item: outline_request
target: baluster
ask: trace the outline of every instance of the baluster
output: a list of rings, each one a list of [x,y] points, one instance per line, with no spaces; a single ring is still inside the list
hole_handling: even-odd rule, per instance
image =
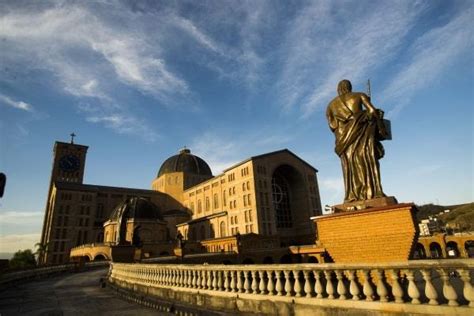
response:
[[[369,301],[373,301],[373,297],[374,293],[372,286],[370,283],[370,271],[366,270],[363,270],[362,272],[364,276],[363,292],[366,297],[366,300]]]
[[[195,270],[190,270],[192,280],[191,278],[191,288],[196,288],[197,283],[197,279],[196,272]]]
[[[176,286],[177,285],[178,271],[179,270],[172,270],[172,277],[171,284],[172,286]]]
[[[260,281],[259,286],[259,290],[260,294],[264,294],[268,293],[266,292],[265,275],[265,271],[259,271],[259,277]]]
[[[448,301],[448,305],[453,306],[457,306],[459,305],[457,301],[457,295],[453,287],[450,282],[450,278],[448,273],[446,270],[442,269],[443,270],[440,270],[441,277],[443,281],[443,294]]]
[[[465,299],[469,301],[469,305],[470,307],[474,307],[474,288],[471,283],[471,279],[470,275],[469,270],[465,269],[460,269],[458,270],[457,270],[460,276],[460,277],[464,284],[463,289],[463,294],[465,298]]]
[[[301,291],[302,293],[302,288],[301,283],[299,278],[300,276],[300,271],[294,270],[293,271],[293,275],[295,280],[294,285],[295,296],[297,297],[301,297],[302,296]]]
[[[423,269],[421,272],[425,281],[425,294],[426,296],[429,300],[429,304],[432,305],[437,305],[439,304],[437,300],[438,296],[437,292],[432,283],[431,278],[431,270]]]
[[[353,270],[349,270],[348,272],[347,270],[348,277],[350,281],[349,291],[352,296],[352,300],[358,300],[360,299],[359,295],[360,293],[359,287],[356,278],[355,271]]]
[[[237,291],[241,293],[243,293],[245,290],[243,286],[241,273],[243,272],[241,271],[237,271]]]
[[[224,291],[229,292],[231,291],[229,279],[229,272],[230,271],[226,270],[224,272],[223,270],[224,278]]]
[[[384,278],[383,271],[376,269],[375,272],[377,276],[378,280],[376,288],[377,294],[379,295],[381,303],[382,302],[386,302],[388,301],[387,296],[388,296],[388,292],[383,279]]]
[[[207,273],[209,271],[201,270],[201,289],[206,289],[207,287],[207,277],[206,279]]]
[[[270,270],[268,270],[267,273],[268,282],[267,283],[267,290],[269,295],[274,295],[275,286],[273,278],[273,272]]]
[[[168,271],[169,273],[168,269],[165,268],[164,271],[163,285],[167,285],[168,275]]]
[[[332,271],[329,271],[327,270],[323,272],[326,278],[327,283],[326,284],[326,290],[329,299],[334,299],[334,287],[332,281]]]
[[[420,299],[419,301],[420,294],[415,282],[414,281],[414,271],[410,270],[407,270],[406,272],[407,278],[409,281],[408,290],[408,294],[411,299],[412,299],[411,302],[413,304],[420,304]]]
[[[310,279],[310,271],[305,270],[303,271],[304,281],[304,292],[307,294],[304,296],[308,297],[312,297],[313,295],[313,286]]]
[[[216,271],[217,273],[217,289],[216,287],[213,289],[220,291],[226,290],[223,287],[223,279],[222,281],[223,272],[221,271]]]
[[[339,296],[339,299],[344,300],[346,299],[346,294],[347,292],[345,286],[343,282],[344,274],[343,276],[343,271],[337,270],[334,272],[336,273],[336,277],[338,281],[337,286],[337,292]]]
[[[317,295],[316,298],[323,298],[323,287],[321,281],[321,273],[322,272],[314,270],[313,272],[315,279],[315,290]]]
[[[188,270],[183,270],[183,274],[182,285],[183,287],[187,288],[189,284],[188,274]]]
[[[389,272],[391,272],[392,280],[392,293],[395,299],[395,302],[398,303],[402,303],[404,302],[403,297],[403,290],[399,282],[398,270],[394,269]]]
[[[180,270],[176,270],[175,286],[180,287],[181,287],[181,279],[182,275],[181,272],[183,272],[179,269]]]
[[[201,275],[201,271],[196,271],[197,275],[196,288],[199,288],[197,289],[201,288],[201,284],[202,280]]]
[[[291,277],[290,272],[291,271],[284,271],[285,283],[284,290],[285,288],[286,296],[291,296],[292,294],[292,285],[290,277]]]
[[[281,271],[275,271],[276,281],[276,289],[278,297],[283,295],[283,287],[281,279]]]
[[[157,281],[159,285],[162,285],[162,281],[163,271],[164,270],[160,269],[158,271],[158,279]]]
[[[243,271],[244,275],[244,285],[245,293],[250,293],[250,286],[249,275],[248,271]]]
[[[204,285],[206,289],[211,290],[215,287],[211,286],[213,285],[214,279],[215,274],[213,273],[216,271],[206,271],[205,273],[206,279],[206,283],[205,281]]]
[[[257,273],[256,271],[252,271],[251,273],[252,279],[251,285],[252,293],[257,294],[258,294],[258,286],[257,277]]]
[[[231,271],[230,274],[231,275],[230,290],[232,292],[238,292],[238,288],[236,286],[237,280],[237,272],[235,271]]]
[[[211,282],[212,289],[210,290],[218,290],[217,285],[217,271],[212,271],[212,284]]]

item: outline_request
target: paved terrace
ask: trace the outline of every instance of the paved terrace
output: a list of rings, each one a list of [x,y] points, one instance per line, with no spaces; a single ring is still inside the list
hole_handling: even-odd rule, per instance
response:
[[[100,268],[102,269],[92,271],[77,273],[67,273],[59,274],[54,277],[20,283],[6,288],[0,284],[0,316],[17,315],[126,315],[171,315],[168,313],[160,312],[155,309],[148,308],[134,303],[129,302],[121,298],[107,288],[101,288],[99,280],[106,277],[108,268]]]

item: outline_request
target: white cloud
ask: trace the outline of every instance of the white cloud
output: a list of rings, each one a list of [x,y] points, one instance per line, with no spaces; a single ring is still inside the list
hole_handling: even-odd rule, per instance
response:
[[[32,105],[22,101],[16,101],[6,95],[0,94],[0,102],[12,107],[18,109],[26,111],[33,111],[33,109]]]
[[[191,146],[191,150],[206,161],[210,166],[215,176],[235,164],[253,156],[284,148],[291,140],[292,136],[285,134],[276,134],[274,131],[262,128],[258,133],[245,134],[241,133],[239,134],[228,131],[207,131],[192,140]]]
[[[26,212],[6,211],[8,212],[4,212],[0,213],[0,226],[6,224],[20,224],[24,225],[33,224],[37,224],[40,219],[42,219],[43,213],[41,212]]]
[[[473,37],[472,26],[473,8],[471,7],[462,12],[449,22],[442,26],[432,29],[415,40],[410,49],[411,60],[401,68],[397,75],[392,80],[382,94],[383,99],[396,104],[395,108],[390,111],[387,116],[392,117],[396,116],[409,102],[413,95],[418,91],[427,87],[435,81],[445,69],[455,61],[457,56],[471,49],[472,54]]]
[[[86,118],[87,121],[93,123],[103,123],[106,127],[111,129],[115,131],[120,134],[136,135],[145,140],[149,142],[154,142],[159,137],[157,133],[152,129],[143,121],[139,120],[133,116],[120,114],[112,114],[110,115],[90,116]]]
[[[421,4],[407,2],[387,3],[389,2],[372,3],[369,11],[362,5],[349,3],[343,8],[333,8],[341,4],[329,2],[310,2],[310,5],[300,10],[300,14],[294,19],[286,36],[282,54],[283,58],[282,72],[277,85],[283,107],[287,110],[299,105],[304,116],[309,116],[316,110],[325,106],[336,93],[336,87],[339,80],[346,78],[356,82],[368,78],[370,73],[391,59],[400,47],[406,34],[414,25],[415,20],[422,9]]]
[[[6,235],[0,236],[0,252],[5,253],[12,253],[21,250],[31,249],[34,253],[35,249],[35,244],[40,241],[40,233],[34,234],[16,234]]]

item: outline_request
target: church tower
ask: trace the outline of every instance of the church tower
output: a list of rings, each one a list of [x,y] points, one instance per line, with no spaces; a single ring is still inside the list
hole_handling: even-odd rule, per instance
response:
[[[72,132],[70,143],[56,141],[53,150],[53,161],[49,187],[42,233],[41,238],[41,247],[45,247],[49,242],[49,241],[53,224],[52,221],[54,217],[54,207],[52,194],[54,183],[59,182],[66,182],[78,184],[82,184],[84,175],[86,157],[88,146],[80,145],[74,143],[74,138],[76,135]],[[40,263],[46,263],[44,254],[40,253],[39,260]]]

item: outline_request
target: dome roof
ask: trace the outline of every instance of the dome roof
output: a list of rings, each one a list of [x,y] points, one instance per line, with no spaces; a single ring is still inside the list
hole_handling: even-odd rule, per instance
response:
[[[115,208],[110,217],[110,221],[118,221],[121,215],[125,213],[125,218],[142,219],[158,219],[163,220],[159,207],[145,198],[141,197],[132,197],[122,202]]]
[[[177,154],[167,159],[161,166],[158,173],[157,177],[163,176],[163,174],[175,172],[182,172],[199,175],[212,177],[212,173],[210,167],[204,160],[197,156],[193,155],[189,149],[184,149],[179,152],[178,156]]]

